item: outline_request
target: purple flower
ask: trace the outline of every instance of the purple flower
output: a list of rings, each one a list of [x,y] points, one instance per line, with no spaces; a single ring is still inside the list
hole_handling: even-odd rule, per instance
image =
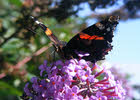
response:
[[[103,94],[99,91],[98,91],[95,96],[91,96],[89,100],[107,100],[107,97],[102,95]]]
[[[67,100],[73,100],[71,99],[75,100],[79,100],[77,99],[78,97],[78,95],[77,95],[79,91],[79,88],[77,86],[73,86],[72,88],[67,85],[65,85],[64,90],[65,90],[64,99]]]
[[[24,90],[27,96],[32,96],[32,92],[31,94],[30,91],[28,87],[29,85],[29,83],[25,83],[27,84],[25,85]]]
[[[47,70],[47,61],[45,59],[44,64],[40,65],[39,68],[41,71],[40,72],[40,76],[42,76],[43,72]]]
[[[83,52],[79,53],[77,52],[79,57],[81,58],[85,56],[89,56],[91,54],[87,53],[81,53]]]
[[[126,99],[132,99],[133,97],[133,91],[134,91],[132,87],[129,82],[128,75],[129,74],[122,72],[124,73],[120,72],[120,69],[115,68],[117,67],[112,67],[111,70],[114,75],[115,73],[115,77],[114,77],[117,82],[118,79],[122,82],[118,84],[122,84],[120,85],[123,86],[123,87],[126,91],[126,95],[127,95]]]
[[[24,91],[31,99],[37,98],[40,100],[46,100],[50,99],[57,100],[81,100],[85,99],[90,100],[108,100],[110,99],[115,100],[113,99],[123,100],[125,97],[125,91],[122,87],[121,83],[117,80],[116,82],[114,79],[112,72],[104,68],[99,67],[97,64],[91,65],[91,63],[87,62],[86,61],[82,59],[79,60],[73,59],[69,60],[65,61],[64,63],[60,60],[53,63],[55,64],[51,64],[51,67],[47,68],[46,69],[46,65],[44,66],[39,67],[40,71],[46,73],[46,74],[42,74],[41,75],[44,79],[32,78],[31,81],[32,82],[31,87],[27,86],[30,84],[25,85]],[[46,75],[47,74],[48,78]]]

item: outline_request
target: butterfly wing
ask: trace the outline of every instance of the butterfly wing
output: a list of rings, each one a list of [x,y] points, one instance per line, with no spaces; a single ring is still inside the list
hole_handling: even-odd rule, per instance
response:
[[[72,38],[63,49],[65,58],[70,58],[71,56],[75,58],[78,58],[78,56],[76,52],[89,53],[90,55],[82,58],[88,61],[95,62],[99,60],[103,60],[104,59],[106,54],[112,49],[112,45],[111,44],[113,36],[113,32],[118,23],[119,17],[117,16],[112,16],[108,18],[107,19],[97,23],[85,29]]]

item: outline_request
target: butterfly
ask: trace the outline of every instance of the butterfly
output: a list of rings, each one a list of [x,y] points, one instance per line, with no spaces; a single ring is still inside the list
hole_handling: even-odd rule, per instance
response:
[[[90,61],[94,63],[97,61],[106,59],[105,58],[105,54],[106,56],[110,50],[111,51],[113,47],[111,44],[113,39],[114,35],[113,33],[116,27],[119,22],[119,16],[111,16],[107,18],[106,19],[96,23],[88,27],[77,34],[67,43],[63,43],[62,41],[58,40],[58,38],[54,35],[52,31],[42,23],[40,22],[35,18],[31,16],[31,17],[38,25],[39,26],[43,29],[45,33],[50,39],[53,43],[53,44],[56,49],[56,50],[60,56],[64,59],[79,58],[78,53],[82,53],[83,54],[87,53],[89,54],[88,56],[84,56],[83,59],[87,60],[85,61]]]

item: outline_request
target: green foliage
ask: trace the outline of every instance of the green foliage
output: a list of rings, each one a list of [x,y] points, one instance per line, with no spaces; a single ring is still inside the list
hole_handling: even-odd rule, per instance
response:
[[[6,83],[7,82],[1,81],[0,82],[0,86],[3,86],[1,87],[0,88],[3,94],[7,94],[7,89],[8,91],[9,96],[10,94],[13,95],[18,95],[18,96],[22,95],[22,92],[17,89],[11,85]],[[2,96],[0,93],[1,96],[0,97]]]
[[[21,0],[8,0],[8,2],[15,5],[19,7],[21,7],[22,3]]]

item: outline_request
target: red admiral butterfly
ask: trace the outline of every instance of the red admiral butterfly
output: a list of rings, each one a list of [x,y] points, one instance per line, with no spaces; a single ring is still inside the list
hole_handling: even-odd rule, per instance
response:
[[[98,22],[83,30],[72,38],[67,44],[62,43],[64,42],[59,41],[57,37],[54,35],[50,29],[33,17],[31,17],[44,31],[46,34],[54,44],[56,50],[61,57],[65,59],[70,59],[71,57],[75,58],[79,58],[76,52],[89,53],[89,56],[84,56],[83,59],[90,61],[94,63],[97,61],[105,59],[105,55],[108,54],[109,50],[110,52],[113,46],[111,44],[113,36],[113,32],[118,23],[119,19],[119,16],[110,16],[110,17],[105,19],[105,20]]]

